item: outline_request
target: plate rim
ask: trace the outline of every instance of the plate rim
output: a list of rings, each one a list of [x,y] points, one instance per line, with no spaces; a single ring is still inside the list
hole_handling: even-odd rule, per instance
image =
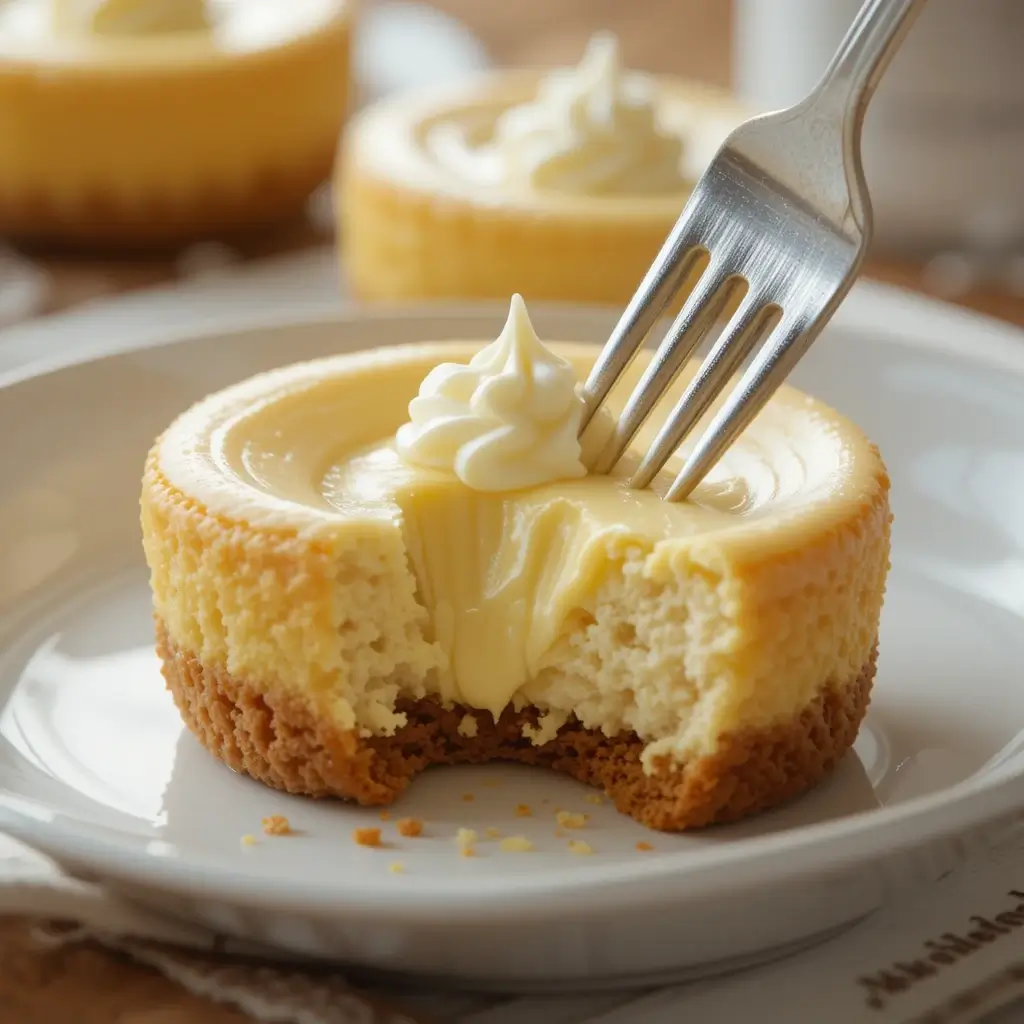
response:
[[[499,911],[512,917],[579,909],[580,890],[600,895],[587,909],[602,914],[613,908],[688,898],[713,899],[725,890],[734,895],[754,887],[789,882],[811,871],[822,875],[876,862],[955,836],[964,841],[1017,819],[1024,804],[1024,761],[1015,771],[975,775],[941,791],[888,807],[718,846],[697,864],[692,851],[669,852],[644,863],[642,874],[633,863],[585,865],[567,885],[565,877],[545,881],[545,872],[504,878],[499,888],[492,877],[467,877],[415,885],[336,879],[328,886],[292,877],[273,882],[161,841],[147,840],[141,851],[128,832],[80,822],[5,787],[0,790],[0,828],[58,859],[90,867],[102,876],[129,885],[271,909],[299,909],[315,915],[340,911],[393,920],[434,919],[440,907],[452,924],[477,922]],[[1024,331],[1008,323],[888,286],[863,283],[834,319],[834,327],[948,355],[1024,377]],[[502,314],[502,304],[458,302],[402,306],[348,307],[326,314],[321,308],[306,317],[291,310],[280,318],[246,315],[203,328],[170,331],[166,338],[139,346],[121,345],[106,353],[65,351],[0,374],[0,403],[9,389],[64,371],[190,343],[315,325],[342,330],[353,322],[468,321]],[[535,309],[580,325],[614,322],[613,309],[544,303]]]

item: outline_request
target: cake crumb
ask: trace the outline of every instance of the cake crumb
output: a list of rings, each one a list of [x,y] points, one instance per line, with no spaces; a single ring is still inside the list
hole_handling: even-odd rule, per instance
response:
[[[589,819],[589,815],[565,811],[558,811],[556,814],[556,819],[560,827],[568,829],[583,829]]]
[[[464,793],[462,796],[462,802],[473,802],[475,798],[474,794],[470,793]]]
[[[368,847],[381,847],[381,829],[374,827],[361,827],[353,830],[352,835],[353,841],[358,845]]]
[[[487,788],[497,788],[500,784],[500,780],[496,779],[488,779],[483,782],[483,786]]]
[[[594,794],[587,794],[585,798],[588,803],[595,805],[603,805],[605,802],[605,797],[600,794],[592,793]]]
[[[644,841],[640,841],[636,843],[636,850],[640,852],[645,852],[652,851],[654,848],[652,844],[648,842]]]
[[[478,838],[478,834],[475,830],[467,828],[459,828],[456,833],[455,839],[460,851],[460,855],[464,857],[475,857],[475,844]]]
[[[412,818],[402,818],[397,822],[396,827],[399,834],[404,837],[409,838],[421,836],[423,829],[423,823],[420,819]]]
[[[290,835],[292,831],[289,820],[286,816],[280,815],[272,815],[262,819],[262,829],[264,833],[269,836],[281,836]]]
[[[500,838],[502,833],[499,829],[492,827],[488,827],[485,832],[485,835],[489,838]]]
[[[576,855],[592,855],[594,851],[590,844],[584,841],[575,839],[569,841],[568,846],[569,851]]]
[[[516,817],[528,817],[532,816],[532,811],[529,805],[525,804],[518,804],[515,811]]]
[[[456,833],[455,838],[456,843],[460,848],[464,855],[473,855],[471,854],[466,854],[466,850],[471,850],[478,839],[478,834],[475,830],[467,828],[459,828]]]
[[[542,746],[555,739],[559,731],[568,719],[568,713],[550,710],[540,715],[536,725],[524,723],[521,730],[524,738],[529,739],[534,746]]]
[[[528,852],[534,849],[533,844],[526,837],[520,836],[513,836],[504,839],[501,843],[501,849],[506,852]]]
[[[466,738],[475,738],[478,733],[478,723],[476,717],[471,714],[465,714],[458,725],[457,730],[460,735]]]
[[[245,847],[251,847],[255,845],[257,841],[255,836],[251,834],[245,834],[241,836],[240,841],[241,845]]]
[[[556,828],[554,834],[555,838],[559,839],[564,838],[564,833],[560,828]]]
[[[389,810],[382,810],[379,814],[379,819],[385,822],[389,820],[391,816]]]
[[[400,874],[404,873],[404,867],[403,863],[399,861],[394,861],[389,866],[389,872],[393,874]]]

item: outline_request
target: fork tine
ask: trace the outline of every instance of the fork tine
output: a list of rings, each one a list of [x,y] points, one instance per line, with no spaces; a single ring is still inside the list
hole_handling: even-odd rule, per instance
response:
[[[698,240],[692,224],[695,205],[691,197],[602,350],[581,391],[584,404],[579,433],[583,434],[597,410],[607,398],[614,386],[633,361],[651,329],[697,264],[707,253]]]
[[[684,439],[720,395],[734,372],[774,325],[775,307],[765,302],[762,296],[749,292],[721,336],[715,343],[665,422],[630,482],[633,488],[645,488],[652,482]]]
[[[666,391],[676,379],[688,360],[715,324],[741,282],[736,276],[722,276],[713,265],[709,264],[661,343],[631,395],[616,425],[615,431],[590,468],[593,473],[601,474],[609,472],[618,461]]]
[[[818,315],[810,319],[804,316],[797,318],[784,317],[776,327],[778,337],[767,341],[721,409],[717,413],[693,449],[666,495],[666,500],[675,501],[687,498],[737,436],[746,428],[775,392],[816,338],[828,316]]]

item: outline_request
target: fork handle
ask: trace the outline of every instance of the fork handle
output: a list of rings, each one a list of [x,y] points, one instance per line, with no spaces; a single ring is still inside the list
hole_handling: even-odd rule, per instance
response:
[[[859,124],[877,84],[925,0],[865,0],[823,76],[807,100],[812,105],[836,103],[854,124]]]

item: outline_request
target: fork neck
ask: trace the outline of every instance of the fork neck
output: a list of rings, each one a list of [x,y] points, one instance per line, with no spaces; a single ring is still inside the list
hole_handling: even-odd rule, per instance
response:
[[[808,98],[808,104],[841,110],[853,138],[857,138],[867,105],[881,77],[916,16],[926,0],[865,0],[823,76]]]

